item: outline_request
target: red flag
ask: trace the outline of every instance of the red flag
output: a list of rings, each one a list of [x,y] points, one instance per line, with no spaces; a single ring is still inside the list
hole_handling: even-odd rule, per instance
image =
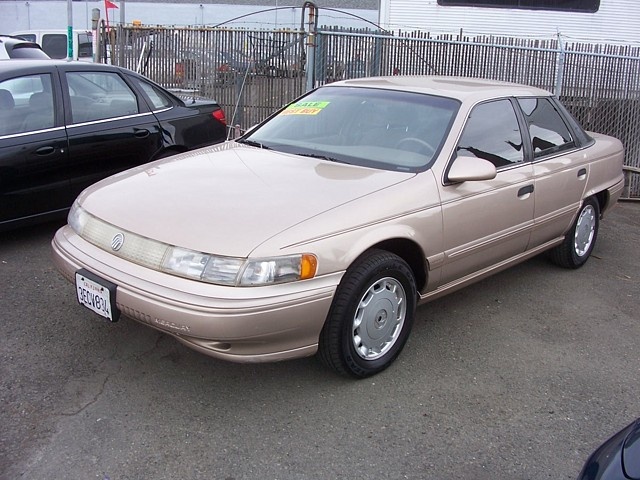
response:
[[[105,8],[108,9],[117,9],[118,7],[117,5],[109,0],[105,0]]]

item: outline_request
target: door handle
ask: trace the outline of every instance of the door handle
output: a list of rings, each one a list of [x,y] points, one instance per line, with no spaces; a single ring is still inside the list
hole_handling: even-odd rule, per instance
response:
[[[145,129],[139,129],[135,131],[134,135],[138,138],[144,138],[148,137],[150,133],[149,130]]]
[[[518,197],[523,197],[534,192],[534,186],[532,185],[528,185],[524,187],[523,187],[518,190]]]
[[[586,177],[587,173],[587,169],[586,168],[582,168],[578,171],[577,176],[579,179],[583,179]]]
[[[49,155],[55,152],[55,148],[51,146],[45,146],[37,149],[35,152],[38,155],[44,156],[45,155]]]

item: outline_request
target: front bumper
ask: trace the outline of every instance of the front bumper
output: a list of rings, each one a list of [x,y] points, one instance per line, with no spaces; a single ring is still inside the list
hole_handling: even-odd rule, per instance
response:
[[[83,240],[70,227],[66,226],[57,231],[52,241],[54,263],[63,276],[73,283],[77,269],[83,268],[117,285],[116,305],[123,315],[169,334],[191,348],[211,356],[235,362],[259,362],[276,361],[313,355],[317,351],[319,335],[328,313],[334,294],[343,272],[294,283],[260,287],[228,287],[209,284],[170,275],[137,265],[112,255]]]

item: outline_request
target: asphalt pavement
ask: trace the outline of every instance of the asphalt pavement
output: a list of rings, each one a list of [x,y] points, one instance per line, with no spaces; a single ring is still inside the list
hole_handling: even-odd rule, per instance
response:
[[[73,289],[52,266],[49,242],[58,224],[49,224],[0,234],[0,479],[124,479],[406,479],[575,479],[590,451],[640,414],[640,204],[621,203],[604,219],[592,258],[580,270],[570,271],[555,267],[543,255],[418,309],[413,332],[402,354],[390,368],[375,377],[357,381],[334,375],[313,358],[272,364],[240,365],[214,360],[184,347],[171,338],[126,318],[112,325],[77,305]]]

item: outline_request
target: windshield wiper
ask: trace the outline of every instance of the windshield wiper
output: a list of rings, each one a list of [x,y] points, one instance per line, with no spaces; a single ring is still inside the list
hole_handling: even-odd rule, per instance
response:
[[[319,159],[321,159],[333,162],[342,163],[347,163],[336,158],[321,154],[309,153],[296,153],[296,154],[301,156]]]
[[[251,146],[257,147],[263,149],[270,149],[270,147],[268,147],[261,143],[252,140],[244,139],[239,139],[238,138],[237,143],[245,144]]]

